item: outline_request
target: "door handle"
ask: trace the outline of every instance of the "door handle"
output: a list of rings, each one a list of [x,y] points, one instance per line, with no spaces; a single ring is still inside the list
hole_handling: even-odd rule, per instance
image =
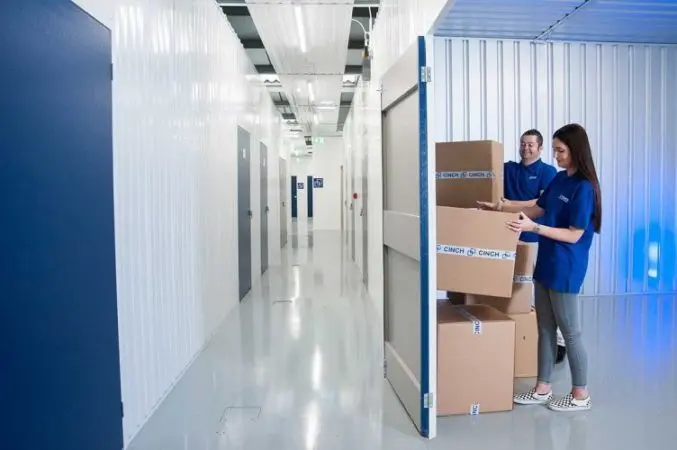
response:
[[[362,218],[364,210],[362,209],[361,208],[359,216],[360,215]]]
[[[253,217],[253,212],[250,210],[248,210],[248,215],[250,219]]]
[[[270,209],[269,208],[267,205],[265,208],[265,212],[268,213]]]

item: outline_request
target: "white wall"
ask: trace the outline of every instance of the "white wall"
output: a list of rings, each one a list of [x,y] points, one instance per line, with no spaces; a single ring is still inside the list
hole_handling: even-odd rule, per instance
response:
[[[445,0],[382,0],[371,38],[373,59],[372,66],[372,81],[367,83],[361,82],[355,92],[355,98],[344,129],[345,148],[352,147],[355,153],[356,166],[354,171],[348,174],[348,185],[352,176],[356,177],[356,189],[362,198],[361,173],[360,169],[364,156],[368,160],[368,196],[367,200],[368,216],[368,266],[369,270],[368,289],[378,313],[383,314],[383,206],[382,202],[383,188],[381,129],[381,98],[379,90],[382,77],[416,40],[418,36],[427,34],[444,9],[449,8],[453,2]],[[362,239],[356,239],[356,253],[360,267],[362,267]],[[362,222],[358,213],[356,228],[361,234]],[[346,157],[346,169],[350,165]],[[366,138],[361,136],[366,130]]]
[[[438,140],[494,139],[505,143],[506,159],[517,159],[519,135],[526,129],[537,127],[546,138],[544,160],[553,163],[550,137],[556,129],[567,123],[576,122],[585,126],[590,137],[603,195],[603,230],[594,241],[588,273],[583,288],[585,295],[605,295],[656,292],[672,292],[677,290],[677,277],[675,272],[677,212],[673,199],[677,192],[677,157],[673,147],[677,137],[677,46],[663,46],[575,43],[534,43],[523,41],[436,38],[435,42],[434,73],[433,80],[436,100],[435,133]]]
[[[212,0],[78,0],[78,4],[113,30],[113,94],[117,272],[122,394],[125,405],[124,434],[127,445],[210,338],[223,319],[238,302],[237,179],[237,124],[252,133],[252,209],[255,213],[252,228],[253,283],[260,277],[260,141],[268,145],[270,207],[269,222],[270,263],[279,262],[279,202],[274,201],[280,149],[280,117],[264,87],[253,82],[254,68],[223,13]]]
[[[323,143],[314,145],[312,157],[291,157],[290,170],[290,176],[297,175],[299,181],[304,182],[306,189],[298,191],[298,218],[307,218],[307,195],[308,191],[307,180],[308,175],[318,178],[323,178],[325,187],[313,189],[313,230],[337,231],[341,229],[341,168],[344,158],[343,137],[325,137]]]

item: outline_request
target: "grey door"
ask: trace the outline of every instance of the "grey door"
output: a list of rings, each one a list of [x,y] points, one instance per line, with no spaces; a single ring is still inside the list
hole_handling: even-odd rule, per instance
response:
[[[362,236],[363,240],[362,250],[363,256],[363,279],[365,284],[368,284],[369,275],[368,256],[368,157],[365,153],[362,160],[362,184],[361,211],[363,228],[363,232]],[[366,125],[365,127],[365,134],[366,132]],[[366,137],[365,139],[365,145],[366,143]]]
[[[287,241],[287,218],[288,212],[287,203],[288,199],[287,190],[287,175],[286,160],[280,157],[279,171],[280,193],[280,242],[281,248],[285,248]]]
[[[354,198],[355,188],[355,159],[354,152],[351,152],[351,158],[350,162],[351,166],[350,171],[351,176],[350,183],[351,188],[350,191],[351,195],[350,206],[350,217],[351,225],[350,223],[351,237],[351,258],[354,262],[356,259],[356,225],[355,208],[357,207],[356,202]]]
[[[341,189],[340,200],[341,220],[341,224],[342,240],[345,233],[345,226],[344,219],[345,221],[344,206],[345,191],[344,172],[344,167],[342,166],[340,167],[341,179],[340,187]]]
[[[268,148],[261,142],[260,147],[261,156],[260,161],[260,177],[261,199],[261,272],[262,274],[266,272],[268,268],[268,214],[269,210],[268,199]]]
[[[251,209],[251,197],[250,172],[251,168],[250,159],[250,134],[242,128],[238,126],[238,242],[239,254],[238,258],[239,264],[239,294],[241,301],[251,289],[252,282],[251,227],[252,212]]]

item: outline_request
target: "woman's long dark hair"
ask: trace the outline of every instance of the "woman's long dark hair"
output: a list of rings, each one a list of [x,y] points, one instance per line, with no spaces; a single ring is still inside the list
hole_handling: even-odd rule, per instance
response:
[[[553,135],[553,139],[557,139],[561,141],[569,148],[573,165],[576,169],[578,176],[589,181],[592,185],[594,190],[594,203],[593,223],[595,232],[599,233],[601,229],[602,217],[602,204],[600,184],[593,161],[590,143],[586,130],[580,124],[568,124],[557,130]]]

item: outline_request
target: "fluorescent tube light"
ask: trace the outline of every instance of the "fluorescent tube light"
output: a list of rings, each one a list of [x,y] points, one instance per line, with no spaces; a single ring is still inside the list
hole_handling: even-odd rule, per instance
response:
[[[300,6],[295,6],[295,17],[297,25],[297,29],[299,37],[299,43],[300,49],[302,53],[306,53],[306,47],[305,32],[303,20],[302,10]]]

